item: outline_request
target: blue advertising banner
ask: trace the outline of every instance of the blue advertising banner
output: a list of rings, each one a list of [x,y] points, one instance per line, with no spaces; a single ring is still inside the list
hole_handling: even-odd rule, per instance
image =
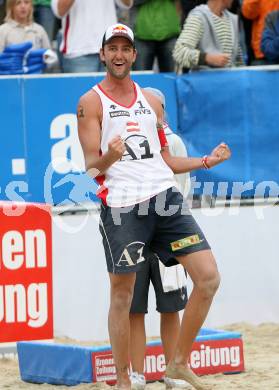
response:
[[[28,177],[25,164],[27,156],[24,131],[24,112],[22,103],[23,87],[21,78],[10,78],[2,77],[0,87],[0,127],[1,131],[0,154],[0,199],[7,199],[20,200],[21,198],[18,194],[18,192],[24,193],[26,197],[28,191]]]
[[[151,86],[160,89],[166,96],[166,105],[169,122],[173,130],[178,132],[186,143],[189,156],[200,156],[210,153],[214,146],[223,141],[227,142],[232,150],[232,159],[209,171],[201,170],[194,172],[195,180],[194,186],[196,194],[240,197],[253,195],[261,197],[268,194],[277,197],[279,192],[279,172],[277,168],[279,133],[277,128],[279,120],[279,71],[266,68],[258,70],[248,69],[231,71],[197,72],[177,77],[173,74],[142,74],[135,72],[131,77],[143,87]],[[25,200],[31,202],[46,202],[57,205],[85,202],[91,199],[95,200],[96,184],[84,174],[84,166],[83,157],[77,134],[76,106],[80,96],[102,79],[103,75],[70,75],[36,76],[4,77],[0,79],[0,107],[2,138],[0,149],[0,200]]]
[[[19,180],[19,172],[21,172],[20,179],[25,185],[18,188],[9,197],[2,189],[1,200],[24,200],[32,202],[45,202],[56,205],[69,205],[96,199],[95,193],[98,186],[84,172],[84,164],[82,151],[79,143],[77,131],[76,109],[79,97],[102,79],[104,75],[92,76],[75,75],[67,76],[60,76],[44,76],[22,77],[7,79],[0,79],[0,102],[1,124],[7,135],[6,142],[1,147],[1,176],[0,183],[1,189],[5,187],[12,182],[14,187]],[[170,124],[175,131],[177,123],[175,80],[175,74],[144,74],[136,73],[131,77],[143,87],[151,86],[159,89],[166,95],[167,109]],[[17,175],[10,169],[13,159],[17,159]],[[9,91],[8,99],[5,91]]]
[[[195,72],[178,77],[176,81],[178,102],[178,126],[180,134],[187,145],[189,154],[193,156],[202,156],[209,153],[218,143],[225,141],[231,148],[233,158],[219,166],[207,171],[201,170],[195,172],[196,180],[201,186],[195,190],[195,194],[203,194],[224,196],[231,195],[235,197],[244,196],[252,196],[261,197],[268,194],[277,197],[279,193],[279,180],[278,157],[279,133],[278,129],[279,117],[279,70],[268,71],[266,67],[264,70],[211,71]]]

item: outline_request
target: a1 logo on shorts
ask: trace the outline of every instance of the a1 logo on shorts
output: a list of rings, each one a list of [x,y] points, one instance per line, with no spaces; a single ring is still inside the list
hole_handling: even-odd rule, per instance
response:
[[[133,242],[129,244],[128,244],[123,251],[118,262],[115,266],[126,266],[128,267],[133,266],[141,262],[145,261],[145,259],[143,255],[143,251],[145,244],[146,243],[140,242]]]

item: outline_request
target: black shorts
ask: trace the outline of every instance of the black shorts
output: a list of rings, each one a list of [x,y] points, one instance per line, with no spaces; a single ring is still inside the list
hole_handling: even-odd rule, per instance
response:
[[[141,262],[145,261],[145,256],[150,250],[157,255],[165,266],[170,266],[178,264],[176,257],[182,255],[188,254],[210,248],[203,233],[191,214],[180,192],[174,187],[157,195],[146,201],[130,207],[113,208],[102,205],[100,219],[100,230],[102,234],[108,272],[113,273],[126,273],[138,271]]]
[[[136,276],[136,282],[135,284],[133,298],[130,311],[132,313],[148,313],[148,298],[150,282],[151,282],[154,288],[156,299],[156,310],[161,313],[170,313],[177,312],[184,309],[187,302],[187,291],[186,286],[180,289],[168,292],[164,292],[161,279],[158,259],[152,252],[146,256],[146,261],[142,262]]]

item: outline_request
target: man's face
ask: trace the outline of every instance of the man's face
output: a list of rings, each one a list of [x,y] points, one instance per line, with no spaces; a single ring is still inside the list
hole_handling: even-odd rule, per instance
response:
[[[134,62],[136,58],[136,51],[128,39],[120,37],[115,37],[108,43],[104,47],[100,52],[100,57],[102,61],[106,64],[107,70],[111,75],[118,79],[122,79],[126,77],[129,73]]]

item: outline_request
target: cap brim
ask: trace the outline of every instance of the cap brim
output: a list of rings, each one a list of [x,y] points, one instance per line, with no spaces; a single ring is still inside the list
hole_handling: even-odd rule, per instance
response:
[[[117,38],[115,37],[119,37],[126,38],[135,48],[135,42],[128,36],[127,35],[127,34],[119,32],[120,33],[116,33],[108,39],[103,41],[103,47],[106,43],[107,44],[113,40],[111,39]]]

